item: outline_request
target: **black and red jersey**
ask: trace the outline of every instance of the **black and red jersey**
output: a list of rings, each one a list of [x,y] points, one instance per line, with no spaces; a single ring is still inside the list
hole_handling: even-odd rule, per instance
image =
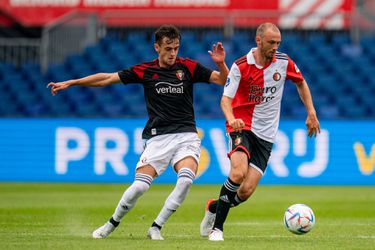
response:
[[[142,134],[142,138],[147,139],[157,135],[184,132],[196,132],[196,126],[193,105],[193,84],[199,82],[204,82],[208,83],[212,70],[205,67],[193,60],[178,57],[175,64],[169,68],[161,68],[157,59],[153,61],[140,64],[118,72],[121,81],[125,84],[134,83],[138,83],[143,85],[146,104],[149,118]]]

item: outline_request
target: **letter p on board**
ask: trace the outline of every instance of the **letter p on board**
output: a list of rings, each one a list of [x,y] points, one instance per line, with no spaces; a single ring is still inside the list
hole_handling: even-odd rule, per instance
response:
[[[64,128],[57,128],[56,132],[56,136],[55,169],[57,174],[66,174],[68,170],[68,163],[71,161],[75,161],[83,159],[87,154],[89,150],[90,145],[89,138],[86,132],[80,128],[72,127],[66,127]],[[72,141],[76,143],[76,146],[72,148],[69,147],[69,142]]]

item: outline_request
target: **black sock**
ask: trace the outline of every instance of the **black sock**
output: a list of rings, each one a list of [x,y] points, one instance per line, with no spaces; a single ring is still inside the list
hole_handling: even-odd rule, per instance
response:
[[[219,229],[223,232],[223,225],[227,217],[230,208],[238,189],[240,185],[235,183],[229,178],[228,178],[223,185],[220,192],[220,195],[217,206],[215,223],[213,227]]]
[[[114,227],[116,227],[121,223],[116,221],[115,221],[112,216],[109,221]]]
[[[231,207],[235,207],[244,202],[246,200],[242,200],[241,198],[239,198],[238,194],[236,194],[232,202]],[[218,202],[218,200],[214,200],[209,206],[208,210],[212,213],[216,213]]]
[[[155,222],[153,222],[151,226],[152,227],[157,227],[160,231],[162,227]]]
[[[216,213],[217,208],[218,200],[215,200],[209,205],[208,210],[212,213]]]
[[[239,196],[237,195],[239,194],[236,194],[232,202],[232,207],[236,207],[237,206],[243,202],[245,201],[243,200],[241,200]]]

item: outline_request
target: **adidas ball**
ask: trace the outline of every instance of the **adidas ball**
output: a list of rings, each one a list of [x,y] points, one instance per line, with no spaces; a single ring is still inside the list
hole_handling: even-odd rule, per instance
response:
[[[302,204],[294,204],[287,208],[287,209],[284,214],[284,224],[286,228],[287,229],[291,232],[298,235],[305,234],[311,230],[314,226],[315,222],[315,217],[313,212],[311,208],[306,205]]]

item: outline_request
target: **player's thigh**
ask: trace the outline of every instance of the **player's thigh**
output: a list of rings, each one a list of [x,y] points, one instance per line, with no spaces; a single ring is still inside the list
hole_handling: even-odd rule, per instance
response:
[[[200,155],[200,151],[201,141],[196,133],[180,133],[176,139],[177,143],[176,145],[175,152],[171,160],[171,163],[174,168],[176,172],[185,167],[191,169],[195,173],[196,173],[199,161]]]
[[[150,165],[144,165],[146,166],[141,166],[137,168],[136,169],[136,174],[140,173],[141,174],[145,174],[151,176],[153,178],[154,178],[158,175],[154,167]]]
[[[175,150],[174,135],[172,134],[167,135],[162,135],[154,137],[146,141],[144,146],[144,150],[141,155],[136,167],[136,170],[140,169],[139,171],[153,171],[148,168],[153,167],[159,177],[166,169],[170,162]]]

